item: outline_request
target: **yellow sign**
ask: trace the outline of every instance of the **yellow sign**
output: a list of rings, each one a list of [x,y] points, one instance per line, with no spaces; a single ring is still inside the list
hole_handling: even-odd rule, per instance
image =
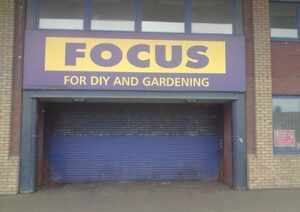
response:
[[[46,37],[45,56],[45,71],[62,71],[85,72],[112,72],[153,73],[183,73],[226,74],[226,48],[225,41],[194,41],[172,40],[157,40],[135,39],[120,39],[98,38],[52,37]]]

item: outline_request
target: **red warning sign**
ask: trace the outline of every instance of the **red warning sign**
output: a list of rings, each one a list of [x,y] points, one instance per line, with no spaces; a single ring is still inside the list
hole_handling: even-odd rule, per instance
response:
[[[296,143],[295,132],[295,130],[274,130],[274,134],[275,146],[278,147],[295,147]]]

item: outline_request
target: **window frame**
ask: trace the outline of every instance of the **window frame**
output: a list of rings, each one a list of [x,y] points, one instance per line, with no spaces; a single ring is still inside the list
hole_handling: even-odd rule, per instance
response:
[[[270,1],[269,12],[270,32],[270,37],[272,41],[295,41],[300,42],[300,3],[294,2],[286,2]],[[271,14],[270,16],[271,5],[276,5],[276,6],[280,5],[282,7],[290,7],[292,5],[296,7],[296,13],[297,31],[297,38],[278,37],[272,37],[271,32]]]
[[[300,154],[300,149],[287,149],[283,147],[276,147],[275,144],[274,131],[273,118],[273,100],[276,99],[288,100],[289,99],[295,99],[300,100],[300,95],[273,95],[272,98],[272,134],[273,150],[273,154],[276,155],[285,155]],[[296,139],[296,144],[297,142],[297,137]]]
[[[208,33],[191,33],[192,19],[192,0],[184,0],[184,6],[183,8],[184,12],[184,33],[162,32],[160,33],[184,34],[198,34],[221,35],[237,35],[238,15],[239,17],[237,6],[237,0],[227,0],[230,2],[232,9],[231,15],[232,19],[232,34]],[[28,17],[32,17],[31,20],[27,20],[26,29],[39,29],[40,11],[40,0],[27,0],[27,8],[29,8],[28,13],[29,13]],[[83,17],[83,30],[70,29],[77,31],[108,31],[106,30],[91,30],[92,10],[92,0],[84,0]],[[134,31],[122,31],[125,32],[134,32],[153,33],[151,32],[142,32],[142,6],[143,0],[134,0],[134,23],[135,27]],[[51,30],[71,30],[69,29],[48,29]],[[121,30],[117,32],[122,32]]]

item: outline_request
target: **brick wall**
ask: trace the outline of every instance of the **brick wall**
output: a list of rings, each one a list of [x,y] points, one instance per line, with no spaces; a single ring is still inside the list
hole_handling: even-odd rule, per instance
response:
[[[0,0],[0,194],[14,194],[18,192],[19,161],[19,156],[10,156],[10,136],[12,97],[12,80],[13,58],[14,29],[14,0]]]
[[[254,51],[254,96],[255,118],[255,125],[256,155],[250,154],[248,156],[248,185],[249,189],[266,187],[270,180],[265,180],[266,178],[272,176],[267,174],[269,166],[269,162],[272,157],[272,110],[271,63],[270,45],[269,24],[269,0],[252,0],[253,14],[253,29]]]
[[[300,155],[274,155],[273,152],[272,127],[272,84],[271,51],[271,46],[269,30],[269,0],[253,0],[253,17],[254,53],[254,93],[255,101],[254,105],[255,109],[255,126],[256,150],[255,154],[248,154],[248,185],[249,189],[278,188],[287,188],[300,187]],[[277,71],[280,67],[273,60],[274,82],[276,82]],[[278,89],[275,84],[274,89]],[[273,54],[274,46],[273,46],[272,51]]]
[[[246,98],[246,105],[247,111],[246,115],[247,135],[247,152],[250,153],[255,153],[255,135],[254,104],[254,58],[253,35],[253,31],[252,8],[252,1],[250,0],[245,0],[244,3],[244,10],[243,8],[244,14],[244,32],[245,36],[246,58],[246,83],[247,87]]]

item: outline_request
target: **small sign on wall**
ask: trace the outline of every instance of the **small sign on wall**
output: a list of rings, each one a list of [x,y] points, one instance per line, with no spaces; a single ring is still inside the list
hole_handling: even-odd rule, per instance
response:
[[[274,135],[275,147],[295,147],[296,145],[295,130],[274,130]]]

